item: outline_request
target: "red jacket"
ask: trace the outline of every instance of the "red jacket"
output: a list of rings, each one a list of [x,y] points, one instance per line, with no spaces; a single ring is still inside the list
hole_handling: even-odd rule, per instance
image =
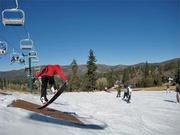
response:
[[[62,68],[58,65],[47,65],[47,67],[46,65],[42,71],[37,73],[35,76],[35,78],[41,77],[44,76],[52,76],[57,75],[64,81],[68,80],[67,79],[67,78],[61,69]]]

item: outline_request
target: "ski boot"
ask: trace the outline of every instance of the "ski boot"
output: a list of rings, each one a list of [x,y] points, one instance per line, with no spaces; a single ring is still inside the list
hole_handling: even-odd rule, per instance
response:
[[[40,99],[43,104],[46,104],[48,101],[48,99],[44,97],[41,97]]]
[[[57,93],[57,89],[54,89],[54,87],[51,87],[51,90],[52,94],[56,94]]]

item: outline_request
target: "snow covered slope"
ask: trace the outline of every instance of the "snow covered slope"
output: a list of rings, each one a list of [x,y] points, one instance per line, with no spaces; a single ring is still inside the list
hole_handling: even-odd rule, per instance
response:
[[[24,110],[19,108],[8,107],[6,106],[16,99],[21,99],[35,103],[40,104],[39,97],[38,95],[25,94],[16,92],[12,93],[12,95],[6,95],[0,94],[0,135],[30,135],[34,134],[41,135],[180,135],[180,129],[179,127],[180,123],[180,104],[176,103],[175,92],[167,93],[163,91],[159,92],[150,91],[146,92],[145,91],[133,92],[132,99],[131,103],[129,104],[119,98],[116,98],[116,92],[109,93],[105,92],[81,92],[63,93],[55,102],[50,105],[51,108],[65,112],[69,114],[75,115],[82,120],[93,125],[88,127],[80,127],[69,123],[64,123],[58,120],[32,112]]]

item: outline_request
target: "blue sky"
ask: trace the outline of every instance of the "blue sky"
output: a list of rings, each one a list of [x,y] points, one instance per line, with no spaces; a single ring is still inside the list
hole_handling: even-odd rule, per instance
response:
[[[14,47],[16,51],[20,51],[19,46],[19,40],[26,37],[28,31],[35,43],[35,48],[38,52],[40,60],[39,64],[52,64],[69,65],[75,58],[78,64],[86,64],[88,57],[88,52],[90,48],[93,49],[97,59],[97,63],[111,65],[124,64],[129,65],[147,61],[150,62],[159,62],[175,58],[180,57],[180,0],[19,0],[19,8],[23,9],[26,15],[25,26],[21,27],[4,27],[0,22],[0,39],[8,41],[9,45],[9,53],[11,53]],[[0,58],[0,71],[9,70],[20,68],[24,66],[19,64],[10,65],[9,54]],[[14,6],[14,0],[0,0],[0,9],[1,11],[6,8],[10,8]]]

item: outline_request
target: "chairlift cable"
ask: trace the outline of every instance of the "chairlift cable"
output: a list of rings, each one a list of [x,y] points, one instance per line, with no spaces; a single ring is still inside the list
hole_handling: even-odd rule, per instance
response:
[[[16,9],[18,9],[19,5],[18,4],[18,0],[15,0],[16,4]]]

